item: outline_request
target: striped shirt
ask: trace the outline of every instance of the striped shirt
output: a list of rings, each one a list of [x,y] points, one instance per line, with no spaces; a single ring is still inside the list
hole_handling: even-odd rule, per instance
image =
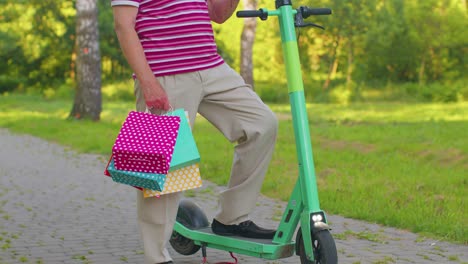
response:
[[[220,55],[218,54],[211,23],[209,16],[207,5],[205,0],[111,0],[111,6],[124,5],[129,5],[138,7],[138,11],[135,28],[143,48],[149,65],[156,76],[162,76],[190,72],[212,68],[221,64],[224,62]]]

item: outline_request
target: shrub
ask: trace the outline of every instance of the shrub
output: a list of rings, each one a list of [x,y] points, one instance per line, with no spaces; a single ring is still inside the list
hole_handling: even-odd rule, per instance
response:
[[[76,85],[74,81],[70,79],[69,79],[64,83],[55,85],[55,87],[54,88],[50,87],[43,90],[42,92],[43,96],[47,99],[60,99],[73,100],[73,99],[75,92],[75,88],[74,90],[75,85]]]
[[[106,99],[112,101],[122,100],[123,101],[133,101],[134,99],[134,81],[130,79],[130,80],[109,83],[102,86],[102,93],[103,99]]]
[[[0,94],[7,93],[5,92],[10,92],[14,90],[20,86],[24,81],[25,80],[20,79],[17,77],[11,77],[7,75],[0,75]]]
[[[289,101],[289,97],[287,88],[285,84],[272,83],[260,82],[256,82],[254,88],[256,93],[260,96],[263,101],[271,103],[288,103]]]
[[[429,102],[456,102],[466,100],[468,93],[468,88],[460,82],[448,83],[439,83],[441,82],[426,84],[422,85],[414,83],[403,84],[401,87],[405,93],[418,99],[422,101]]]

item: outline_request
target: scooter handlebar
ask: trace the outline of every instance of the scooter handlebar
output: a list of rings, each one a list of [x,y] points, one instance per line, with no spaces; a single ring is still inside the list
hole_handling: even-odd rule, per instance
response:
[[[263,9],[258,9],[260,10],[247,10],[237,11],[236,14],[237,17],[258,17],[262,20],[266,20],[268,17],[268,11],[267,11]]]
[[[298,11],[300,11],[304,19],[310,16],[319,15],[328,15],[332,14],[332,10],[329,8],[310,8],[305,6],[301,6]]]
[[[237,17],[259,17],[264,13],[260,10],[244,10],[242,11],[238,11],[236,14]]]

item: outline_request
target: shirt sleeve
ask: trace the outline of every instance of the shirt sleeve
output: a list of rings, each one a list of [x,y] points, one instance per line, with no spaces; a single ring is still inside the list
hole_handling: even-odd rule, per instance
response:
[[[111,6],[125,5],[136,6],[134,7],[139,7],[141,0],[112,0],[111,2]]]

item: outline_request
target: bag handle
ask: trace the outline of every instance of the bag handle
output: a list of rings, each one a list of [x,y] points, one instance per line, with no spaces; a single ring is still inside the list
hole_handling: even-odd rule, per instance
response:
[[[174,111],[174,107],[173,109],[172,105],[168,105],[170,106],[169,110],[165,111],[165,113],[160,114],[163,115],[167,115],[167,114],[172,112]],[[154,108],[151,109],[146,106],[145,109],[145,113],[147,113],[154,114],[150,111]],[[163,112],[162,110],[159,111]]]

